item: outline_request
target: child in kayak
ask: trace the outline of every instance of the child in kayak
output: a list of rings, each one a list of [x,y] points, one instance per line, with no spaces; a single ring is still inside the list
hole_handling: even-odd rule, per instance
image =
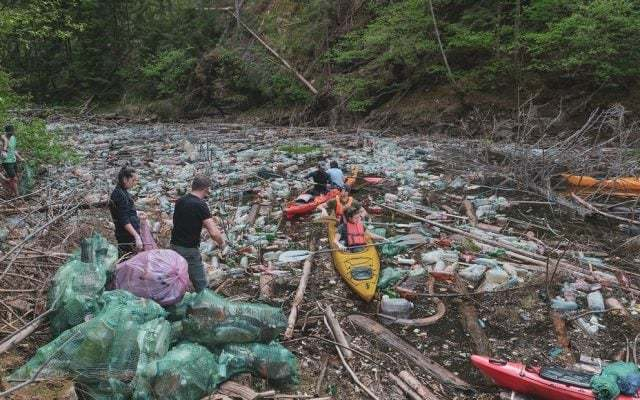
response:
[[[367,244],[367,238],[379,241],[384,241],[385,238],[374,233],[366,230],[363,221],[363,210],[361,206],[351,206],[345,210],[344,214],[345,220],[338,228],[335,236],[334,237],[334,242],[340,250],[344,250],[348,248],[351,251],[357,251]]]

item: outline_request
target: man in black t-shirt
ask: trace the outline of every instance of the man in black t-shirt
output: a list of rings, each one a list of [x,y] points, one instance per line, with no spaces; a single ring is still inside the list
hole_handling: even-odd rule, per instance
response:
[[[173,218],[173,226],[171,238],[171,248],[185,258],[188,264],[188,271],[190,279],[196,291],[199,292],[206,288],[208,284],[200,251],[201,232],[204,225],[213,240],[223,249],[226,245],[225,241],[220,231],[214,222],[207,204],[204,200],[209,194],[212,180],[203,175],[197,175],[193,180],[191,193],[180,198],[176,203]]]

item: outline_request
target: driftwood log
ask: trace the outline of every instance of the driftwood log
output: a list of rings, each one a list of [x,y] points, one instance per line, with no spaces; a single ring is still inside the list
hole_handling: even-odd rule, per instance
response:
[[[437,379],[442,383],[451,385],[463,390],[470,390],[472,386],[439,364],[430,359],[411,345],[400,338],[388,329],[375,321],[361,315],[349,315],[348,320],[356,326],[394,350],[399,352],[416,365],[429,374]]]
[[[412,389],[424,400],[438,400],[441,399],[428,388],[423,384],[409,371],[403,370],[397,375]]]
[[[295,326],[298,313],[298,309],[303,300],[311,271],[312,263],[312,256],[308,257],[303,264],[303,271],[298,288],[294,297],[288,321],[288,325],[284,335],[284,339],[291,339],[293,336]],[[314,251],[314,244],[312,243],[310,247],[310,251]]]

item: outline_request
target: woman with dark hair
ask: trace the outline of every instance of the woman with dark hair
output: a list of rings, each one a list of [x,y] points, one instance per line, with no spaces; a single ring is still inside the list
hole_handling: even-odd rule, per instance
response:
[[[143,249],[143,243],[140,234],[140,220],[132,197],[128,190],[135,186],[138,180],[138,176],[135,170],[129,166],[124,166],[118,173],[116,186],[111,195],[109,204],[111,214],[115,228],[115,235],[118,245],[119,258]]]
[[[15,128],[11,125],[7,125],[5,128],[5,133],[2,138],[2,142],[0,159],[2,162],[3,167],[7,175],[8,181],[8,185],[13,194],[17,196],[18,192],[17,160],[23,161],[23,159],[16,149],[17,143],[15,132]]]
[[[367,237],[369,237],[373,240],[378,241],[383,241],[387,240],[383,237],[367,230],[362,219],[363,215],[363,210],[361,206],[357,205],[353,206],[347,208],[344,213],[344,222],[338,226],[336,233],[334,237],[334,242],[340,250],[344,250],[357,251],[367,244]]]

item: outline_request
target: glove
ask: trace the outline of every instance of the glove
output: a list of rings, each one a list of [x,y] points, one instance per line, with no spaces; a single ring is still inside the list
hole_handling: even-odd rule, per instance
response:
[[[143,244],[141,237],[138,235],[136,235],[135,240],[135,244],[136,248],[138,251],[142,251],[144,247]]]
[[[342,250],[346,250],[346,246],[339,242],[337,244],[338,249]]]

